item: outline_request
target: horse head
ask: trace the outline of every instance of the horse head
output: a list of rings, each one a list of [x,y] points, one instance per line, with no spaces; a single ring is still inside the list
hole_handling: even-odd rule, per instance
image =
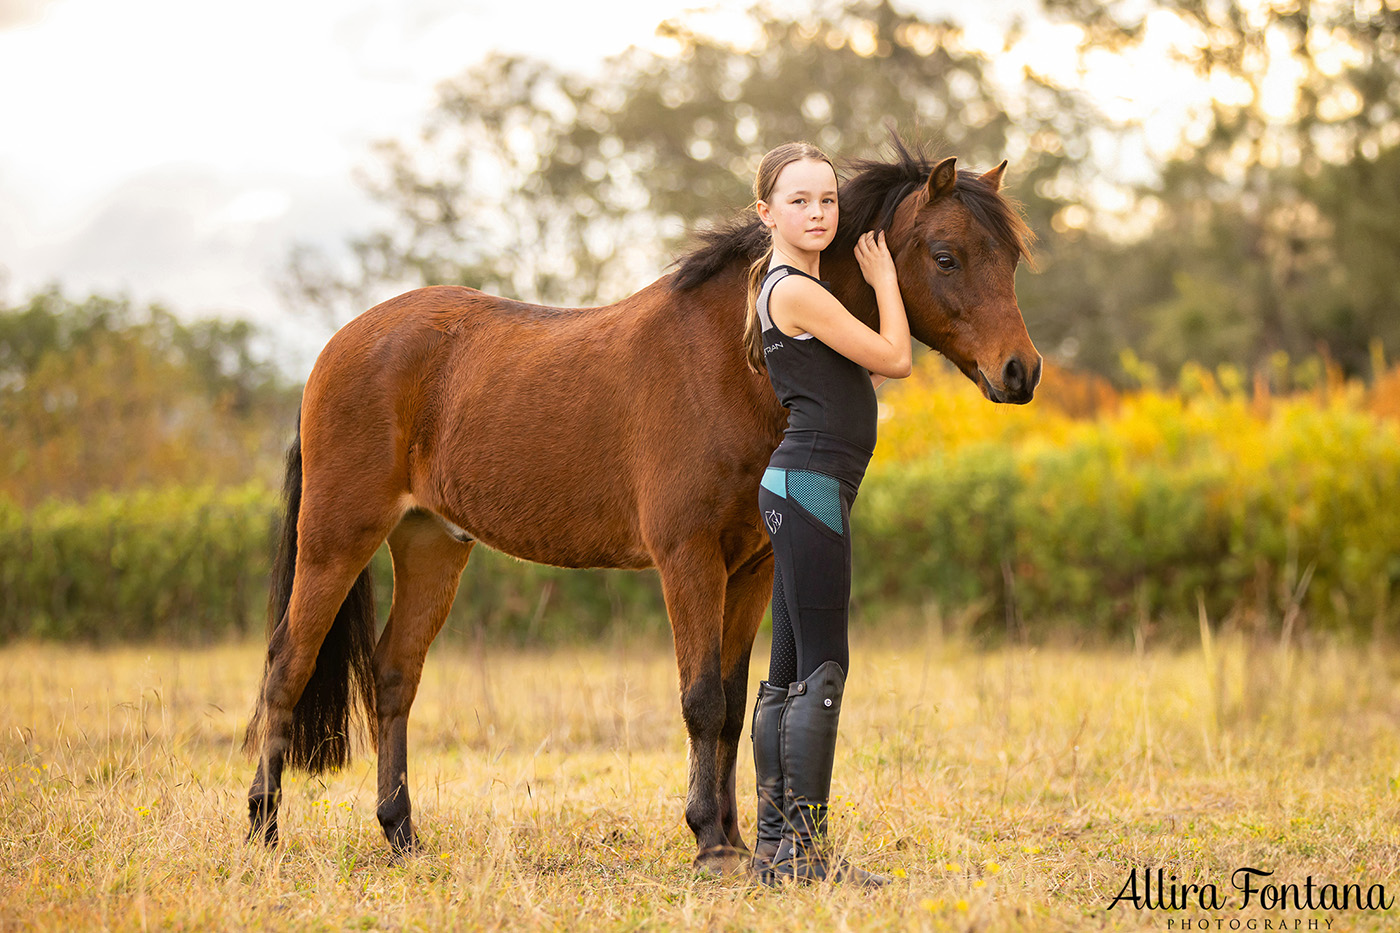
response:
[[[1012,203],[999,192],[1006,162],[982,174],[957,170],[955,158],[947,158],[930,167],[926,159],[912,154],[895,138],[899,158],[895,163],[868,161],[855,163],[856,173],[840,190],[841,226],[836,243],[851,246],[864,230],[885,229],[890,252],[894,258],[912,336],[949,358],[992,402],[1021,404],[1030,401],[1041,376],[1042,360],[1029,336],[1015,295],[1014,272],[1026,254],[1031,233]],[[873,318],[873,293],[861,283],[863,303]]]

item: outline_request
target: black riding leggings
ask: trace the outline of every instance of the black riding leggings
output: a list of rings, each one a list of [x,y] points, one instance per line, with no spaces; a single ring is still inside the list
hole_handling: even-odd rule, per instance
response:
[[[848,673],[849,655],[847,627],[851,566],[849,515],[855,492],[849,485],[819,472],[768,468],[758,495],[760,508],[773,545],[775,557],[772,610],[773,638],[768,681],[780,687],[806,678],[827,660],[834,660]]]

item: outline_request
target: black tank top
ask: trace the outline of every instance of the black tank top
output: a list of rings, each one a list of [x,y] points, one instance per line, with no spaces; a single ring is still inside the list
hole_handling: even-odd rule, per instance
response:
[[[832,474],[857,489],[875,447],[877,428],[877,403],[869,372],[811,335],[792,338],[776,328],[767,309],[772,290],[786,275],[800,275],[828,285],[790,266],[782,265],[772,268],[764,280],[756,305],[761,324],[766,367],[777,398],[790,411],[784,439],[769,461],[771,466],[787,469],[805,469]]]

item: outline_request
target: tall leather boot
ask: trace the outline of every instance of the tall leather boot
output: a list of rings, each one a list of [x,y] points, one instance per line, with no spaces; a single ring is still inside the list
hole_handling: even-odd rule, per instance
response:
[[[786,822],[783,811],[785,786],[779,740],[779,729],[782,711],[787,699],[787,689],[762,681],[755,704],[752,734],[757,791],[757,839],[752,853],[751,868],[760,876],[768,869],[778,849]]]
[[[827,838],[827,814],[838,724],[844,687],[844,673],[836,661],[826,661],[805,680],[789,685],[780,723],[781,766],[785,784],[784,809],[785,827],[782,841],[769,871],[762,876],[766,882],[832,880],[877,887],[888,880],[853,866],[831,854]]]

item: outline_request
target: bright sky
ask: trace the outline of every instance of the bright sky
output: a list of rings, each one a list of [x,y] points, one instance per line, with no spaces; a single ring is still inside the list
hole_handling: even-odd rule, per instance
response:
[[[439,81],[455,76],[491,50],[532,53],[581,71],[634,44],[653,44],[656,24],[685,5],[675,0],[610,0],[606,18],[592,4],[440,0],[247,0],[234,6],[163,0],[0,0],[0,265],[9,281],[0,296],[15,301],[55,279],[75,295],[91,289],[126,292],[138,301],[163,300],[184,314],[236,314],[274,325],[286,312],[274,286],[293,241],[335,247],[384,219],[352,179],[355,168],[373,164],[368,145],[376,139],[410,137],[421,125]]]
[[[247,0],[234,6],[170,0],[0,0],[0,271],[0,299],[16,301],[54,280],[76,296],[90,290],[126,292],[139,302],[162,300],[184,315],[247,315],[293,342],[324,341],[325,332],[286,324],[288,313],[275,285],[294,241],[334,248],[385,220],[353,180],[356,168],[372,165],[371,141],[414,136],[433,101],[434,88],[493,50],[533,55],[581,72],[634,44],[661,49],[656,24],[682,13],[711,33],[743,35],[748,0],[608,0],[606,7],[563,0]],[[1168,91],[1121,74],[1114,93],[1145,116],[1172,115]],[[980,19],[966,24],[975,43],[996,46],[1008,11],[1035,6],[1030,0],[999,0],[978,6]],[[1074,37],[1047,30],[1027,54],[1043,70],[1069,64]],[[950,0],[903,0],[929,16],[973,8]],[[800,0],[786,0],[778,9],[801,8]]]

